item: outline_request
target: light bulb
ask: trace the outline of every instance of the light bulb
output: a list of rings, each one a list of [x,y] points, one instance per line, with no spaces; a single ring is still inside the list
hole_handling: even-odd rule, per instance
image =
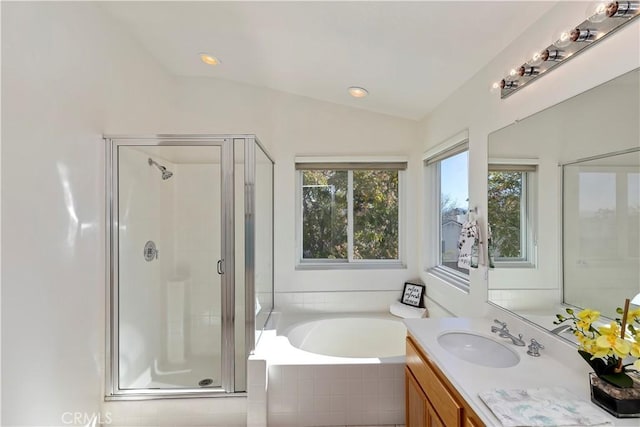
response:
[[[614,1],[609,3],[606,7],[606,13],[605,11],[607,17],[613,17],[617,18],[622,17],[630,17],[636,15],[640,10],[640,2],[636,1]]]
[[[570,33],[570,40],[574,42],[590,42],[596,39],[598,35],[597,31],[589,29],[584,29],[574,28]]]
[[[493,82],[491,86],[490,92],[493,93],[499,92],[501,88],[500,82]]]
[[[586,14],[587,20],[593,23],[599,23],[604,21],[607,17],[607,9],[609,2],[599,2],[588,5],[590,6],[587,9]]]
[[[541,57],[542,61],[551,61],[558,62],[564,59],[565,58],[564,51],[560,50],[549,50],[547,49],[541,53]]]
[[[557,37],[553,38],[552,44],[559,48],[563,48],[568,46],[572,43],[571,36],[571,32],[576,30],[574,29],[570,29],[566,30],[563,30],[557,33]]]
[[[540,74],[540,71],[538,67],[532,66],[521,66],[518,71],[518,75],[522,77],[523,76],[529,77],[536,76]]]
[[[512,77],[513,77],[517,74],[517,70],[516,69],[512,69],[509,71],[509,75]]]
[[[534,53],[531,58],[527,63],[528,65],[532,66],[536,66],[540,65],[543,61],[542,56],[542,52],[540,51],[538,51]]]

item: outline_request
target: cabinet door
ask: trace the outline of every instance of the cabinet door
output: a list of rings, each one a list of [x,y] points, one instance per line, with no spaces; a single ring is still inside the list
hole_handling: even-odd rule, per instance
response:
[[[440,419],[433,407],[427,402],[427,421],[426,426],[429,427],[446,427],[445,425]]]
[[[405,380],[406,402],[406,427],[427,427],[427,413],[428,403],[422,390],[409,370],[405,368]]]

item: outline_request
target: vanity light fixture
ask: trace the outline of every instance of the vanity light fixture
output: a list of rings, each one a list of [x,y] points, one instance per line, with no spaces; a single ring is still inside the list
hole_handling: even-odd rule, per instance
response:
[[[540,67],[524,65],[520,67],[518,71],[518,75],[522,77],[527,76],[527,77],[534,76],[539,74],[539,68]]]
[[[357,98],[363,98],[367,96],[368,95],[368,91],[364,88],[355,86],[352,86],[348,88],[348,92],[352,97]]]
[[[616,31],[629,22],[640,16],[640,0],[633,1],[615,1],[595,2],[587,10],[587,19],[581,23],[557,34],[549,46],[537,52],[525,63],[517,67],[512,68],[506,77],[492,85],[492,90],[500,89],[500,95],[503,99],[545,74],[558,65],[565,62],[571,57],[596,43]]]
[[[200,53],[199,55],[202,62],[209,65],[214,66],[218,65],[221,63],[219,59],[214,56],[210,55],[206,53]]]

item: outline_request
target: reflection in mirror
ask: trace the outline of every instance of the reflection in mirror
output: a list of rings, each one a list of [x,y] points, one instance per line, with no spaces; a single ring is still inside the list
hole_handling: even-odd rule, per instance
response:
[[[640,149],[635,149],[630,152],[607,154],[595,159],[563,165],[563,211],[564,237],[563,248],[564,270],[564,302],[581,307],[596,307],[604,316],[616,318],[615,310],[625,298],[632,298],[639,292],[640,274],[639,261],[640,235]]]
[[[492,250],[495,268],[490,270],[488,300],[548,329],[553,329],[554,314],[563,312],[566,305],[598,309],[605,315],[613,316],[616,308],[640,292],[640,215],[640,155],[638,151],[640,144],[640,72],[635,70],[497,131],[489,135],[488,219],[492,234]]]

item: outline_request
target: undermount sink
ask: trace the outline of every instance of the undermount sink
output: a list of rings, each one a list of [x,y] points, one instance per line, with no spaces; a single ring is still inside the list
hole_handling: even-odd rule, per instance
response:
[[[520,359],[517,353],[505,345],[490,338],[470,332],[453,331],[446,332],[438,336],[437,340],[441,347],[457,357],[471,363],[488,367],[501,368],[505,368],[514,366],[519,363]]]

